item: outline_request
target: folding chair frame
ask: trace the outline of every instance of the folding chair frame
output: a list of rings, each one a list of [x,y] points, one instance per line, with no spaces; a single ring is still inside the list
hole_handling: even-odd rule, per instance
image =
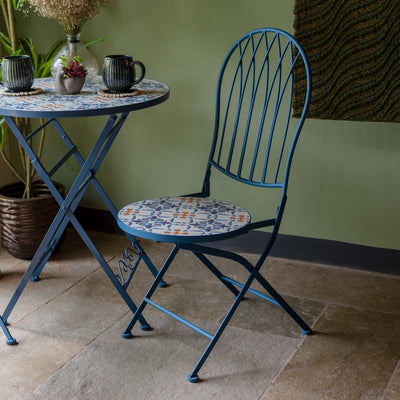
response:
[[[250,223],[235,231],[226,234],[192,237],[176,237],[148,232],[144,234],[140,230],[126,225],[119,219],[118,224],[128,235],[150,238],[154,240],[175,243],[173,248],[122,335],[125,339],[132,337],[132,329],[148,304],[163,312],[209,339],[210,341],[202,356],[188,377],[189,382],[199,382],[198,374],[241,302],[247,293],[252,293],[260,298],[280,307],[301,327],[302,333],[308,335],[313,331],[307,324],[289,305],[261,274],[260,269],[270,252],[278,233],[286,203],[289,172],[295,147],[307,112],[311,88],[311,77],[306,55],[296,40],[290,35],[278,29],[266,28],[250,32],[238,40],[228,54],[222,66],[217,89],[217,99],[215,133],[201,192],[186,196],[206,198],[210,196],[210,179],[212,167],[238,181],[260,187],[281,189],[281,197],[275,218]],[[191,251],[202,263],[234,296],[234,301],[215,333],[211,334],[157,303],[151,299],[178,252],[180,249]],[[224,166],[221,155],[227,119],[220,118],[220,101],[222,81],[226,65],[235,51],[240,55],[228,101],[226,115],[228,115],[235,80],[239,81],[240,89],[232,143],[236,140],[245,87],[250,81],[252,95],[240,159],[236,170],[233,170],[233,150],[235,145],[231,144],[228,158]],[[245,153],[247,149],[248,137],[256,94],[262,73],[270,67],[269,55],[273,45],[278,47],[279,60],[275,73],[267,83],[272,85],[276,83],[278,90],[277,101],[271,106],[274,108],[262,176],[260,180],[255,180],[256,160],[260,152],[261,135],[264,130],[266,110],[272,97],[272,89],[266,88],[263,113],[258,134],[256,148],[249,176],[243,177]],[[276,122],[284,91],[290,86],[290,100],[293,93],[293,76],[295,64],[301,58],[304,66],[306,85],[303,111],[296,126],[287,155],[286,164],[282,167],[284,148],[287,144],[287,134],[292,103],[290,102],[286,125],[276,169],[273,174],[272,182],[267,180],[267,165]],[[251,230],[267,227],[273,227],[270,238],[257,262],[253,265],[241,255],[207,246],[201,243],[229,238],[243,234]],[[242,265],[250,275],[244,283],[238,282],[223,274],[205,255],[216,256],[234,261]],[[255,60],[257,51],[265,45],[266,54],[258,78],[256,74]],[[282,61],[287,55],[292,64],[287,77],[283,73]],[[250,287],[254,280],[258,282],[268,294],[262,293]],[[250,50],[250,62],[247,70],[243,67],[246,50]],[[278,179],[281,167],[284,171],[283,180]],[[272,41],[267,38],[268,32],[273,34]],[[281,45],[282,37],[286,42]]]

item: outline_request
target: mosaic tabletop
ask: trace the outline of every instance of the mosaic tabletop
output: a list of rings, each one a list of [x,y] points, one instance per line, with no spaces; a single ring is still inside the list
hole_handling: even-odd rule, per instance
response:
[[[182,237],[203,237],[228,233],[233,232],[247,225],[250,221],[250,214],[244,209],[231,203],[207,198],[179,197],[164,197],[140,201],[126,206],[121,209],[118,214],[119,224],[130,228],[133,234],[135,232],[140,236],[150,238],[151,235],[160,235],[162,239],[168,240],[168,237]]]
[[[152,80],[145,79],[133,87],[135,95],[128,97],[106,97],[99,94],[106,89],[102,81],[101,76],[98,76],[90,82],[86,82],[80,94],[76,95],[60,95],[55,93],[54,86],[54,78],[39,78],[34,81],[33,88],[38,88],[42,89],[42,93],[34,95],[24,96],[8,96],[2,93],[4,89],[0,91],[0,115],[32,117],[69,117],[103,115],[126,112],[149,107],[160,103],[166,100],[169,95],[169,90],[168,86],[162,83]]]

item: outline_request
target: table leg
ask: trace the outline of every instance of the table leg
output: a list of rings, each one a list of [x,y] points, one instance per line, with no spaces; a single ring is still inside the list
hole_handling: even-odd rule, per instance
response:
[[[118,132],[114,132],[114,135],[110,136],[107,142],[102,149],[102,153],[96,161],[91,169],[93,174],[91,178],[91,183],[104,203],[115,219],[117,219],[117,215],[118,211],[105,191],[95,176],[105,156],[108,152],[116,137]],[[125,233],[125,234],[131,243],[139,252],[145,263],[155,278],[158,272],[154,265],[134,236],[129,235]],[[69,137],[57,120],[53,120],[52,122],[54,126],[67,148],[72,148],[74,145]],[[85,161],[77,149],[74,156],[81,168],[85,165]],[[38,277],[44,265],[34,273]],[[159,287],[165,287],[166,285],[165,281],[161,280]],[[123,118],[122,123],[126,120],[127,114],[123,114],[121,118]]]
[[[116,216],[115,208],[95,177],[96,173],[123,124],[128,114],[124,112],[117,121],[117,115],[110,116],[103,130],[85,162],[77,149],[55,118],[51,121],[55,126],[57,131],[68,147],[68,151],[49,172],[44,168],[26,139],[19,130],[11,117],[6,117],[7,123],[30,158],[36,170],[48,187],[55,199],[60,205],[60,209],[57,214],[24,275],[21,280],[5,311],[1,317],[4,326],[10,314],[23,291],[29,279],[36,280],[69,222],[74,226],[86,245],[95,257],[112,283],[133,313],[136,312],[136,306],[110,267],[76,218],[74,213],[89,184],[93,183],[99,194],[112,213]],[[64,164],[72,154],[82,167],[64,200],[51,180],[51,176],[60,166]],[[140,321],[144,330],[150,327],[143,317]]]

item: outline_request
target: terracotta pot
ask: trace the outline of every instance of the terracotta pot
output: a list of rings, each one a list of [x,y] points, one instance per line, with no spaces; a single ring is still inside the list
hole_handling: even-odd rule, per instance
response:
[[[31,259],[34,255],[49,227],[59,209],[59,206],[44,183],[40,181],[34,183],[33,188],[38,197],[27,199],[21,199],[25,187],[22,183],[13,183],[0,188],[0,213],[1,235],[1,245],[12,255],[21,259]],[[65,189],[63,185],[59,183],[55,183],[60,194],[64,195]]]

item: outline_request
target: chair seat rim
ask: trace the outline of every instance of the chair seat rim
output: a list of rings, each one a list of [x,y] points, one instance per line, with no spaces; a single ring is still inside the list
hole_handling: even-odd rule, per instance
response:
[[[241,234],[251,222],[251,216],[249,212],[236,204],[207,197],[208,198],[177,196],[179,197],[162,197],[143,200],[124,206],[118,213],[118,226],[124,231],[135,236],[160,242],[189,243],[220,240]],[[187,216],[181,221],[184,212]],[[137,215],[137,220],[131,221],[132,217],[135,220]]]
[[[244,226],[238,229],[228,232],[216,234],[217,233],[211,233],[208,235],[174,235],[154,233],[146,231],[135,229],[126,225],[118,219],[117,223],[120,229],[121,229],[128,234],[142,239],[146,239],[151,240],[155,242],[162,242],[178,244],[200,243],[205,242],[210,242],[222,240],[232,238],[236,236],[240,236],[248,231],[247,227],[250,225],[250,222]]]

